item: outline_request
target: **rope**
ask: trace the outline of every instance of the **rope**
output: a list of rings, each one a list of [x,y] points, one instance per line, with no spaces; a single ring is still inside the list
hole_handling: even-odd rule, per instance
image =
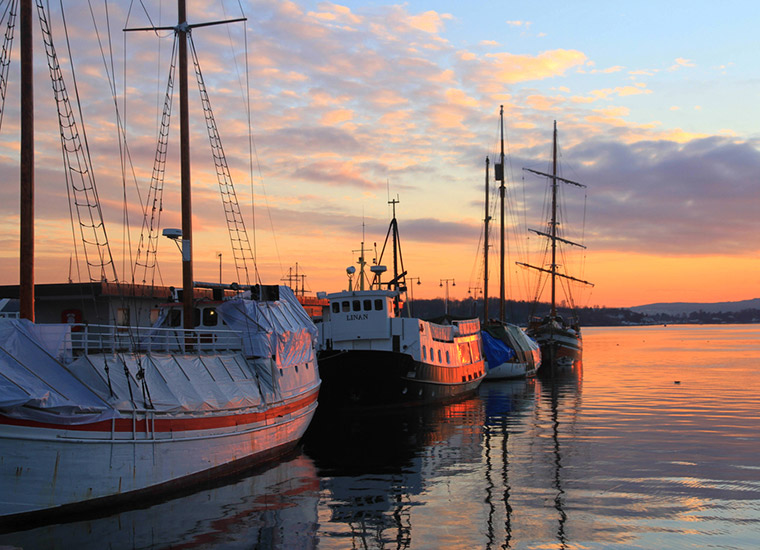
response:
[[[13,38],[14,34],[17,9],[17,0],[13,0],[7,4],[0,20],[0,24],[7,18],[7,23],[3,41],[2,50],[0,54],[0,129],[2,124],[8,80],[8,74],[12,51]]]

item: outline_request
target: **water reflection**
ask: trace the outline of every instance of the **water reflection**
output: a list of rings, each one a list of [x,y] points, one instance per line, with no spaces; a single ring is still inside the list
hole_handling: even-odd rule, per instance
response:
[[[172,501],[109,517],[0,536],[0,546],[67,548],[163,548],[168,547],[289,548],[511,548],[754,548],[760,532],[760,467],[756,456],[760,443],[760,327],[636,327],[585,330],[584,364],[572,376],[555,380],[495,381],[482,384],[477,395],[456,403],[391,412],[317,416],[305,439],[303,453],[264,472]]]
[[[400,548],[413,548],[414,508],[426,504],[424,494],[443,477],[454,479],[468,466],[479,463],[485,413],[483,401],[475,397],[453,403],[388,411],[370,411],[347,414],[318,414],[305,439],[304,449],[315,461],[321,478],[324,503],[320,519],[322,540],[349,539],[352,547],[375,548],[391,545]]]
[[[146,508],[129,510],[105,517],[94,518],[63,524],[45,526],[0,536],[0,545],[22,548],[70,549],[137,548],[215,548],[222,545],[228,548],[316,548],[317,510],[319,498],[316,468],[311,460],[300,453],[265,470],[251,473],[247,476],[216,487],[208,487],[182,497],[162,502]]]

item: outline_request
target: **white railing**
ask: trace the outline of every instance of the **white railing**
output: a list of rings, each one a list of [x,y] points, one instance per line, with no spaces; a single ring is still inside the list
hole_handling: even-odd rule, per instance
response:
[[[108,325],[72,324],[67,337],[66,347],[75,354],[86,353],[143,352],[179,352],[191,354],[230,351],[240,351],[242,347],[241,332],[231,330],[199,328],[187,330],[179,328],[129,327]]]

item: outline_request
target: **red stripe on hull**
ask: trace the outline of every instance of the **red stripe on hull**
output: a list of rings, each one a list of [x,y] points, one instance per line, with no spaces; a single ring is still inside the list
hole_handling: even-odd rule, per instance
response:
[[[114,422],[113,431],[118,432],[148,431],[157,432],[175,432],[207,430],[252,424],[283,416],[307,407],[316,401],[320,390],[316,389],[309,394],[299,399],[262,412],[228,415],[208,416],[200,418],[176,418],[166,419],[158,418],[149,421],[145,419],[137,420],[133,422],[132,418],[117,418]],[[109,434],[112,430],[112,421],[108,420],[86,424],[69,425],[39,422],[31,420],[12,418],[0,414],[0,424],[75,431],[104,432]]]

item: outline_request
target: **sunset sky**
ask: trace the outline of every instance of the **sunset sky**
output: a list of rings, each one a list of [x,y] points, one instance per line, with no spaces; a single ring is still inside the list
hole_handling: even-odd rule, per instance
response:
[[[247,22],[194,29],[193,37],[246,223],[252,228],[251,194],[255,196],[256,260],[264,282],[277,283],[297,261],[309,291],[337,291],[346,287],[345,267],[355,264],[364,231],[366,245],[382,247],[390,214],[388,198],[396,198],[405,269],[423,283],[414,287],[414,298],[442,297],[442,279],[456,279],[449,297],[461,300],[482,283],[481,263],[485,157],[499,156],[499,106],[504,104],[509,202],[509,298],[533,299],[535,278],[513,261],[539,262],[540,239],[526,228],[540,229],[547,182],[521,169],[550,170],[552,123],[558,123],[562,176],[588,185],[587,189],[564,188],[567,239],[582,240],[588,249],[567,257],[567,271],[596,285],[577,292],[577,305],[632,306],[654,302],[741,300],[760,297],[760,34],[760,4],[744,0],[717,5],[705,2],[491,2],[415,1],[396,4],[372,1],[322,2],[263,0],[241,3]],[[139,239],[142,214],[135,189],[147,195],[172,43],[171,32],[123,34],[122,28],[176,23],[175,2],[138,2],[109,4],[110,37],[102,2],[92,11],[85,0],[64,3],[78,89],[67,80],[70,97],[79,95],[107,230],[119,277],[130,281],[129,266]],[[49,76],[41,39],[36,42],[37,174],[37,283],[66,281],[74,248]],[[198,92],[191,73],[191,93],[195,280],[218,281],[220,251],[225,283],[236,277]],[[16,35],[0,136],[0,172],[2,178],[1,284],[18,283],[18,39]],[[161,227],[180,227],[177,155],[179,128],[175,101]],[[240,2],[188,2],[189,23],[241,17]],[[173,242],[159,239],[160,284],[180,284],[179,254]],[[132,166],[123,185],[114,103],[125,123]],[[67,79],[71,68],[58,4],[52,15],[53,36]],[[249,170],[249,143],[244,91],[247,77],[250,91],[253,170]],[[491,295],[498,293],[497,257],[492,254]],[[115,73],[116,101],[110,92],[105,67]],[[125,193],[129,205],[129,234],[123,224]]]

